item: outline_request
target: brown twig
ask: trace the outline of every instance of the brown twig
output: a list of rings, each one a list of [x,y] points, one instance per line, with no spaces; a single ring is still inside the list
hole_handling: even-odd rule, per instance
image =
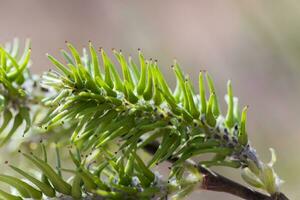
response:
[[[199,171],[203,174],[204,178],[200,189],[221,192],[229,193],[247,200],[290,200],[282,193],[276,194],[271,196],[255,191],[245,186],[231,180],[217,173],[207,169],[206,167],[199,165],[197,167]],[[159,143],[153,143],[146,145],[144,148],[148,153],[153,154],[155,153],[159,145]],[[169,162],[173,163],[178,159],[174,158],[173,159],[169,159]]]

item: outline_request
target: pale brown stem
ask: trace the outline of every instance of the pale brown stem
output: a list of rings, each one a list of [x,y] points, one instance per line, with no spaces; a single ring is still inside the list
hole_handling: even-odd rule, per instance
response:
[[[277,194],[270,196],[269,196],[260,192],[253,190],[245,186],[231,180],[223,176],[204,167],[205,166],[198,165],[197,167],[200,173],[201,172],[204,176],[203,181],[199,189],[219,192],[223,192],[231,194],[247,200],[290,200],[282,193]],[[159,143],[152,143],[150,144],[145,146],[144,148],[148,153],[153,154],[155,153],[159,145]],[[178,159],[174,158],[172,159],[167,160],[172,163],[176,161]]]

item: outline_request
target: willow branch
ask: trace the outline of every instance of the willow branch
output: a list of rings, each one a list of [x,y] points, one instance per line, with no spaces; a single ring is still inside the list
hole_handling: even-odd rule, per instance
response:
[[[276,194],[272,196],[269,196],[265,194],[253,190],[245,186],[231,180],[217,173],[207,169],[207,168],[200,165],[196,166],[203,176],[203,180],[201,185],[199,189],[212,191],[219,192],[223,192],[231,194],[235,196],[237,196],[247,200],[288,200],[288,198],[282,193]],[[147,153],[154,154],[158,148],[159,147],[159,143],[152,143],[150,144],[145,146],[144,149]],[[174,163],[177,159],[178,158],[173,158],[168,160],[169,162]]]

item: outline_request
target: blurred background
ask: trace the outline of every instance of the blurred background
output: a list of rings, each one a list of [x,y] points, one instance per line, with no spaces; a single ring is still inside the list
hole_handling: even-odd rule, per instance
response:
[[[300,183],[299,179],[300,159],[299,153],[300,147],[300,104],[300,2],[295,0],[281,1],[238,0],[192,1],[154,1],[131,1],[91,0],[87,1],[79,0],[53,0],[49,1],[33,0],[20,1],[10,0],[0,0],[0,43],[11,41],[15,36],[23,40],[31,37],[33,53],[33,72],[40,73],[50,68],[50,64],[44,54],[48,53],[58,56],[59,49],[64,47],[65,39],[71,42],[78,48],[85,47],[90,39],[96,46],[103,47],[108,51],[112,48],[122,49],[125,54],[136,55],[138,47],[142,49],[146,56],[158,59],[160,67],[166,75],[171,84],[175,82],[170,67],[174,58],[178,60],[186,73],[190,75],[196,84],[199,70],[204,69],[208,70],[215,80],[220,97],[226,93],[226,83],[228,79],[232,79],[235,95],[239,97],[241,105],[250,105],[248,126],[250,139],[264,161],[270,160],[269,146],[275,148],[278,156],[278,162],[275,167],[280,177],[286,181],[281,190],[292,199],[300,199]],[[238,199],[230,195],[213,193],[205,191],[196,191],[188,199]],[[224,173],[236,180],[240,180],[238,171],[228,169]]]

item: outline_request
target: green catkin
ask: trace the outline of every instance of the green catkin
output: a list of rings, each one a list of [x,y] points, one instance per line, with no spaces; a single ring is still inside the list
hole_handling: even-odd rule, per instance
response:
[[[101,73],[98,56],[93,46],[89,42],[89,53],[84,49],[82,57],[71,44],[66,43],[71,53],[62,52],[69,65],[64,65],[51,56],[47,56],[60,72],[49,71],[43,77],[43,86],[56,90],[57,94],[44,100],[43,105],[52,107],[43,121],[47,126],[51,125],[51,131],[70,129],[73,133],[71,137],[71,143],[84,155],[81,161],[70,152],[71,159],[76,166],[75,170],[61,168],[59,163],[56,168],[51,168],[47,161],[25,154],[23,155],[40,169],[44,178],[40,181],[21,169],[11,166],[16,171],[39,188],[44,195],[53,196],[57,193],[69,195],[76,199],[80,199],[88,194],[100,194],[110,199],[131,198],[139,198],[138,191],[144,191],[143,200],[156,194],[151,190],[144,192],[152,186],[155,192],[156,186],[156,177],[150,168],[159,163],[171,158],[178,159],[172,167],[170,176],[174,178],[174,187],[181,187],[181,195],[185,195],[190,189],[191,181],[185,178],[185,161],[191,157],[211,154],[216,155],[209,160],[203,159],[198,163],[207,167],[216,166],[225,166],[236,168],[243,166],[247,168],[249,158],[242,159],[248,155],[248,141],[246,129],[246,107],[240,117],[237,103],[233,96],[231,82],[228,83],[228,110],[225,118],[221,115],[218,100],[212,79],[206,72],[206,79],[210,94],[209,99],[206,99],[204,72],[199,73],[199,96],[195,91],[189,78],[183,74],[177,62],[174,61],[173,69],[176,77],[177,85],[174,93],[170,88],[158,66],[156,61],[146,61],[143,55],[139,50],[140,71],[131,58],[127,61],[122,53],[114,50],[117,62],[121,67],[122,75],[119,74],[114,64],[102,49],[100,51],[104,69]],[[16,131],[23,121],[27,124],[24,131],[28,131],[31,125],[30,116],[27,110],[27,97],[31,95],[27,90],[21,90],[22,83],[28,75],[28,70],[22,67],[29,65],[30,50],[24,54],[22,61],[6,55],[11,51],[0,49],[0,80],[5,90],[9,91],[9,96],[2,95],[1,105],[11,105],[9,97],[16,94],[20,99],[20,105],[15,105],[16,109],[8,113],[4,106],[2,112],[6,112],[7,120],[3,118],[0,130],[6,130],[9,123],[13,117],[12,113],[16,113],[13,126],[9,133],[9,138],[1,141],[7,142],[10,137],[12,130]],[[152,142],[159,142],[159,147],[147,164],[137,154],[139,150]],[[274,175],[268,167],[260,178],[267,191],[274,192]],[[60,170],[71,172],[70,184],[63,179]],[[59,125],[62,121],[68,123],[64,126]],[[11,73],[10,80],[4,75]],[[257,174],[262,173],[259,167]]]

